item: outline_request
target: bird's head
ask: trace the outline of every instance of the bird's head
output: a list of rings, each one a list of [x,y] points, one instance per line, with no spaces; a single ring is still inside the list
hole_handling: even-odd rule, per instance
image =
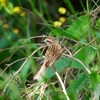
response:
[[[51,45],[55,43],[56,42],[55,37],[49,36],[43,41],[47,43],[47,45]]]

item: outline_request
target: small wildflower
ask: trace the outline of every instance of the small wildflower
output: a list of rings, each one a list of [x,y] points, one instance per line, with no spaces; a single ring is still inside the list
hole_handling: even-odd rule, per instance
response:
[[[63,24],[59,21],[55,21],[54,24],[55,27],[59,27]]]
[[[4,24],[3,27],[4,28],[8,29],[9,27],[9,25],[8,24]]]
[[[62,7],[61,6],[58,10],[60,14],[65,14],[66,12],[66,8]]]
[[[61,17],[60,16],[59,21],[63,23],[64,21],[65,23],[66,19],[65,17]]]
[[[4,8],[6,6],[6,2],[2,2],[1,4]]]
[[[17,29],[13,29],[13,32],[16,34],[20,33],[19,32],[19,30]]]
[[[26,15],[26,13],[25,12],[21,12],[20,15],[21,17],[22,15],[22,17]]]
[[[13,12],[16,13],[20,13],[20,7],[17,6],[13,8]]]
[[[5,7],[6,5],[6,0],[0,0],[1,6]]]

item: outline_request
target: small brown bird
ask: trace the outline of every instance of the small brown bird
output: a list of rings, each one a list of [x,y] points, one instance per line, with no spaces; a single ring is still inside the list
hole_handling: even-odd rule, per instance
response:
[[[45,58],[43,64],[38,72],[34,77],[34,79],[39,81],[45,71],[48,66],[52,66],[55,61],[60,57],[62,53],[62,49],[60,45],[56,42],[55,37],[49,36],[43,41],[47,43],[48,47],[48,48],[45,54]]]

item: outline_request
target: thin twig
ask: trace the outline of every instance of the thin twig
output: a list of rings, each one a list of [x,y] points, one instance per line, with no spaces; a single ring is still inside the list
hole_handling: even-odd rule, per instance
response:
[[[33,45],[33,42],[32,44],[27,44],[20,46],[13,47],[1,49],[0,52],[1,52],[12,49],[17,48],[17,49],[29,46]],[[43,45],[42,44],[34,43],[35,44],[39,46]]]
[[[16,50],[9,56],[8,60],[8,62],[15,53],[16,51],[17,53],[18,48],[16,48]]]
[[[15,75],[18,74],[23,67],[25,65],[29,58],[30,58],[39,50],[47,46],[42,46],[40,47],[34,51],[33,51],[31,55],[29,55],[29,56],[24,62],[21,66],[15,73]]]
[[[66,84],[66,81],[68,74],[70,71],[68,70],[73,69],[71,67],[67,69],[64,79],[64,83],[63,81],[65,87]]]
[[[67,99],[68,100],[70,100],[68,95],[66,91],[66,89],[62,80],[61,79],[60,75],[56,72],[55,73],[56,75],[59,80],[60,83],[62,87],[64,93]]]
[[[13,62],[9,64],[6,64],[6,66],[10,66],[22,60],[28,59],[25,57],[23,58],[19,58],[21,59],[16,60]]]
[[[10,75],[0,86],[1,86],[7,81],[13,79],[13,77],[17,75],[21,70],[28,60],[30,57],[31,59],[31,55],[32,56],[39,50],[47,46],[42,46],[40,47],[34,51],[32,53],[24,62],[21,66],[14,74],[14,76]]]
[[[62,88],[67,100],[71,100],[70,99],[66,91],[66,89],[64,85],[63,81],[62,81],[60,76],[56,70],[53,66],[51,66],[55,73],[62,87]]]
[[[42,100],[42,97],[47,86],[47,84],[45,83],[41,86],[40,91],[40,93],[37,99],[38,100]]]
[[[94,37],[96,38],[92,38],[94,39],[92,40],[87,44],[85,44],[85,46],[81,48],[76,52],[72,55],[74,56],[83,49],[88,46],[92,47],[92,48],[96,49],[96,48],[90,45],[97,37]]]
[[[37,36],[31,37],[27,39],[24,40],[29,40],[37,38],[44,38],[48,36],[43,35],[41,36]],[[21,41],[23,41],[23,39],[18,40]]]
[[[0,62],[0,65],[7,61],[8,61],[9,57],[7,57],[7,58]]]
[[[91,74],[91,71],[82,63],[79,59],[75,58],[72,56],[66,55],[68,54],[63,54],[63,55],[68,57],[79,62],[85,69],[88,73],[89,74]]]
[[[10,67],[8,65],[2,72],[0,75],[0,78],[4,72]]]
[[[28,100],[29,100],[33,94],[36,94],[36,91],[46,82],[43,82],[35,88],[33,92],[29,93],[28,92],[27,99]]]

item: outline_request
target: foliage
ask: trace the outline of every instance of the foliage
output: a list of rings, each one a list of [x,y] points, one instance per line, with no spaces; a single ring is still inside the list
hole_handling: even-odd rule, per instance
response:
[[[70,100],[100,100],[100,43],[99,45],[100,37],[100,20],[99,16],[100,8],[100,1],[88,0],[84,1],[80,0],[77,1],[77,5],[79,2],[79,8],[76,7],[76,3],[69,0],[63,0],[58,2],[57,0],[46,1],[44,0],[0,0],[0,100],[40,100],[66,100],[67,94]],[[49,35],[55,36],[57,40],[61,45],[63,49],[63,53],[60,59],[59,59],[52,65],[56,68],[57,74],[49,65],[44,73],[40,81],[38,82],[33,79],[34,76],[40,68],[38,66],[42,65],[43,59],[43,50],[45,49],[45,45],[46,44],[42,43],[44,38]],[[64,88],[66,89],[66,93],[62,93]],[[56,76],[59,75],[60,79]]]

